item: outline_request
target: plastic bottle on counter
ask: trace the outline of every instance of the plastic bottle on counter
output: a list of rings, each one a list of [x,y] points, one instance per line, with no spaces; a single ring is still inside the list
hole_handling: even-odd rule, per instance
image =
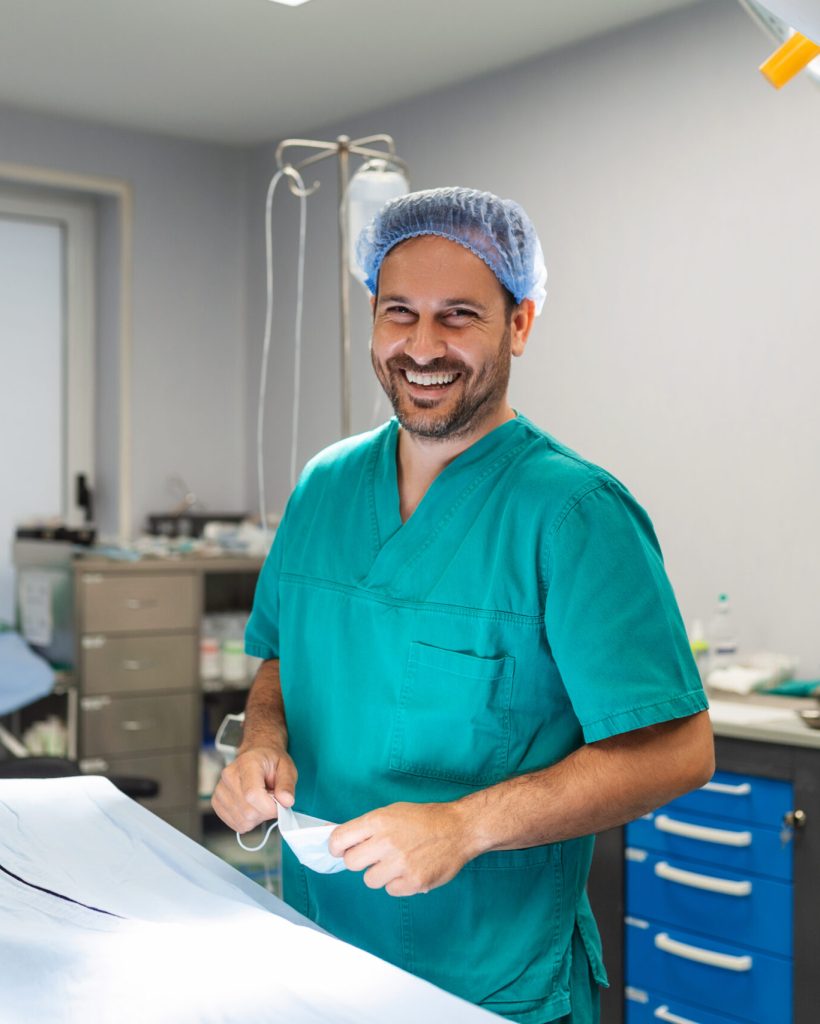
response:
[[[222,677],[225,682],[233,684],[244,684],[247,677],[247,668],[243,637],[244,633],[244,621],[241,617],[231,616],[226,620],[224,636],[222,642]]]
[[[731,605],[727,594],[723,593],[719,595],[718,603],[710,623],[709,638],[709,646],[710,652],[709,665],[710,671],[727,668],[737,662],[738,647]]]
[[[701,619],[696,619],[692,622],[689,634],[690,647],[701,678],[705,680],[707,673],[709,654],[709,644],[706,637],[706,632],[703,623]]]
[[[221,673],[221,646],[213,620],[207,617],[202,620],[202,629],[200,637],[200,676],[202,680],[209,681],[220,679]]]

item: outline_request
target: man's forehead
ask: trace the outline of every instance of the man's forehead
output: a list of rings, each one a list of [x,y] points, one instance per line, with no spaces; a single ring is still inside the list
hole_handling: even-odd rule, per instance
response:
[[[436,301],[443,307],[453,307],[463,305],[468,305],[480,311],[487,311],[488,306],[473,294],[463,294],[450,296],[436,296]],[[395,292],[385,293],[380,292],[378,296],[379,305],[389,304],[404,305],[412,304],[419,297],[409,294],[403,294]]]
[[[503,297],[504,288],[494,273],[480,257],[460,243],[434,235],[425,235],[401,241],[385,257],[379,273],[379,302],[385,301],[387,294],[395,301],[401,298],[407,299],[420,287],[436,293],[436,298],[443,304],[456,304],[460,301],[477,303],[488,302],[488,292]]]

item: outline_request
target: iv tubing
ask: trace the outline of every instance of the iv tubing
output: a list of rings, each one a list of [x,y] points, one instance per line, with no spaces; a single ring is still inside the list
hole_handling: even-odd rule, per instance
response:
[[[266,273],[267,304],[260,381],[257,421],[257,471],[261,522],[263,530],[267,530],[267,514],[263,454],[265,402],[272,329],[273,305],[272,203],[277,186],[284,176],[291,177],[299,186],[300,216],[294,358],[294,390],[291,446],[290,475],[291,491],[295,485],[298,432],[299,401],[304,295],[305,244],[306,238],[306,195],[302,178],[296,170],[289,166],[279,170],[271,179],[267,193],[265,215]]]

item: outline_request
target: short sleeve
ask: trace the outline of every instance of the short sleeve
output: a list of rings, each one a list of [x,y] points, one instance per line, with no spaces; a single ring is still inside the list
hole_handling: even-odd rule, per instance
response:
[[[552,529],[546,570],[547,586],[545,621],[548,642],[587,743],[707,709],[708,705],[650,518],[625,489],[609,478],[593,486],[565,510]]]
[[[284,546],[284,517],[276,533],[273,543],[264,563],[256,585],[252,610],[246,627],[244,640],[245,650],[249,655],[267,660],[279,657],[279,579],[281,571]]]

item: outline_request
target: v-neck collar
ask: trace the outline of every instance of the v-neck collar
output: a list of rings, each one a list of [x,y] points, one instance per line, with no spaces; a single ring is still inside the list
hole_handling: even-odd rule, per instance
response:
[[[399,424],[395,416],[386,425],[379,443],[375,448],[371,474],[371,519],[374,563],[369,576],[371,582],[382,575],[378,568],[395,572],[399,566],[427,547],[466,497],[491,472],[499,460],[503,461],[524,439],[520,430],[524,418],[516,413],[515,417],[496,427],[462,452],[437,475],[412,515],[403,524],[400,515],[397,457]]]

